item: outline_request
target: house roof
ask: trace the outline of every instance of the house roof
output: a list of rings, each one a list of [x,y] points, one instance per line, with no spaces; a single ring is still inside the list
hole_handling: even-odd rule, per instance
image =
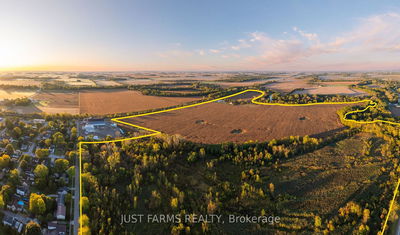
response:
[[[57,207],[57,208],[56,216],[65,216],[66,214],[66,207],[63,205],[59,204]]]
[[[65,224],[58,224],[57,222],[53,221],[48,223],[48,228],[47,235],[65,235],[66,233],[66,229],[67,229]]]
[[[14,218],[12,216],[6,215],[5,215],[3,219],[3,221],[9,223],[9,224],[13,224],[13,222]]]

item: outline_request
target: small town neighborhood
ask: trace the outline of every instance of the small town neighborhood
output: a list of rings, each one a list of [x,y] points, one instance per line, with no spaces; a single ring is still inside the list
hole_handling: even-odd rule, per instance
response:
[[[57,120],[53,121],[40,118],[22,119],[15,117],[9,117],[1,120],[0,143],[0,178],[1,182],[0,203],[2,222],[4,231],[10,234],[17,232],[40,231],[44,234],[67,234],[72,216],[70,211],[73,198],[71,194],[71,180],[75,173],[75,168],[73,164],[76,152],[72,151],[77,134],[74,122]]]

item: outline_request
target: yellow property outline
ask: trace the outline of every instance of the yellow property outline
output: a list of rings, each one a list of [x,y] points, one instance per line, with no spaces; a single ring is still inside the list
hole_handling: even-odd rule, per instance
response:
[[[270,103],[264,103],[256,101],[267,94],[264,91],[252,89],[248,89],[243,91],[230,95],[215,99],[207,101],[197,103],[185,106],[172,108],[163,110],[140,114],[116,118],[111,119],[112,121],[144,130],[148,131],[153,133],[140,136],[113,140],[99,141],[82,141],[78,143],[79,149],[79,185],[80,183],[79,191],[79,206],[80,210],[79,217],[79,222],[80,226],[79,233],[82,234],[82,205],[81,201],[82,197],[82,179],[81,175],[82,171],[82,144],[96,144],[105,143],[122,142],[122,141],[139,139],[157,135],[162,133],[159,131],[148,128],[130,123],[122,121],[120,121],[124,119],[145,116],[173,111],[197,106],[210,103],[221,100],[229,98],[248,92],[257,92],[261,94],[256,97],[252,98],[251,102],[255,104],[261,105],[278,106],[287,106],[291,107],[298,106],[330,105],[336,104],[352,104],[368,102],[369,104],[365,109],[353,111],[348,112],[343,115],[343,120],[355,123],[362,124],[381,123],[385,123],[395,125],[400,125],[400,123],[389,121],[384,120],[362,121],[358,121],[350,119],[347,119],[347,115],[355,113],[360,113],[377,106],[377,103],[371,100],[367,99],[362,100],[358,101],[342,102],[325,102],[301,104],[292,104]],[[389,216],[392,210],[395,198],[397,194],[400,183],[400,179],[399,179],[396,186],[393,197],[390,204],[389,211],[385,220],[384,225],[380,233],[383,234],[386,228]]]

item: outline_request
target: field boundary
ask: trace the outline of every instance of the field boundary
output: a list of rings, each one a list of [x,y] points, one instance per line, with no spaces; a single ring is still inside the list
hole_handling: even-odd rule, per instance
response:
[[[342,118],[347,121],[360,124],[385,123],[400,126],[400,123],[377,119],[372,121],[359,121],[346,118],[350,114],[363,112],[378,105],[375,101],[368,99],[358,101],[340,102],[325,102],[301,104],[293,104],[271,103],[265,103],[256,101],[267,94],[264,91],[252,89],[248,89],[236,93],[215,99],[179,107],[172,108],[163,110],[140,114],[110,119],[115,122],[151,132],[150,134],[120,139],[101,141],[81,141],[78,143],[79,153],[79,219],[79,234],[82,234],[82,205],[81,201],[82,197],[82,179],[81,175],[82,171],[82,144],[95,144],[119,142],[144,138],[161,134],[161,132],[156,130],[122,121],[120,120],[131,118],[174,111],[187,108],[194,107],[233,97],[248,92],[257,92],[261,94],[251,99],[252,104],[274,106],[283,106],[294,107],[303,106],[326,105],[349,104],[363,103],[368,102],[368,106],[361,110],[351,111],[344,114]],[[389,208],[382,230],[379,234],[383,234],[386,228],[389,217],[400,185],[400,180],[399,178]]]

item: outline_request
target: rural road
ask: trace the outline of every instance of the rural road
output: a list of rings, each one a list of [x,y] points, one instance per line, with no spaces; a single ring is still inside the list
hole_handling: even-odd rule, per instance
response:
[[[74,196],[74,230],[73,234],[78,235],[80,207],[79,208],[80,190],[80,183],[79,160],[79,155],[77,155],[75,159],[75,182],[74,187],[75,185]],[[76,124],[77,128],[77,136],[79,136],[79,123],[77,120]]]

